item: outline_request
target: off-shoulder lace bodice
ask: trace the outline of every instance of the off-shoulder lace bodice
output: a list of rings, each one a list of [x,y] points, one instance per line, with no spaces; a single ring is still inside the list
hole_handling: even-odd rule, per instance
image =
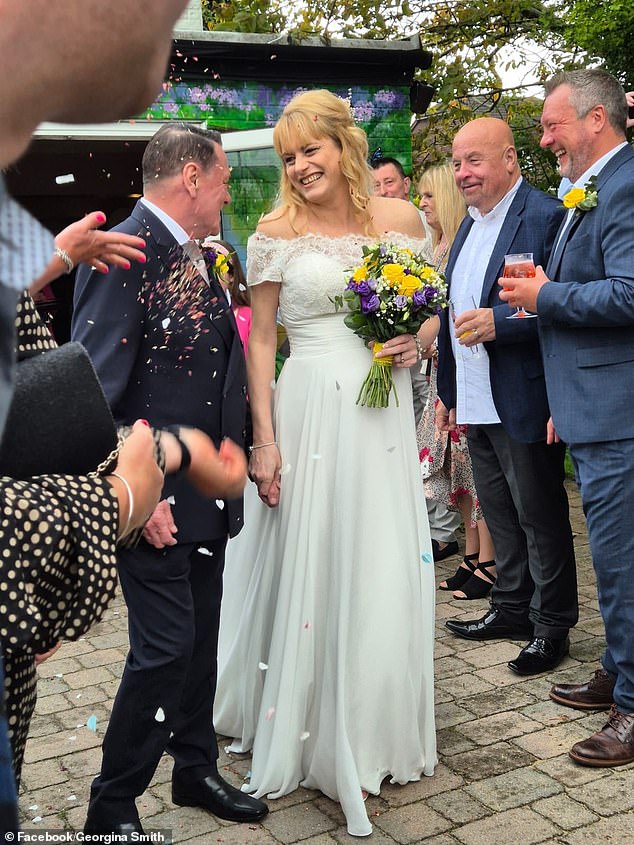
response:
[[[294,322],[335,313],[334,297],[342,294],[346,284],[348,272],[362,261],[362,246],[376,243],[379,238],[353,234],[336,237],[313,234],[305,234],[293,239],[270,238],[257,232],[249,238],[247,252],[247,278],[250,286],[267,281],[280,283],[280,309],[283,323],[288,327]],[[407,246],[429,258],[431,254],[430,239],[418,239],[395,232],[388,232],[380,239],[384,242]]]

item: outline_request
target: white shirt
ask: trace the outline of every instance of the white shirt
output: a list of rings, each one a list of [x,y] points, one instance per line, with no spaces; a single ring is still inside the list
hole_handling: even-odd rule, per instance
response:
[[[490,259],[512,202],[522,181],[521,176],[510,190],[491,211],[483,215],[474,207],[469,207],[468,212],[474,221],[456,260],[451,276],[451,286],[450,295],[456,314],[479,307],[485,276]],[[493,400],[490,378],[488,354],[482,344],[470,348],[461,346],[450,327],[450,333],[456,365],[456,421],[460,424],[496,424],[500,422]],[[477,354],[471,352],[477,347]]]

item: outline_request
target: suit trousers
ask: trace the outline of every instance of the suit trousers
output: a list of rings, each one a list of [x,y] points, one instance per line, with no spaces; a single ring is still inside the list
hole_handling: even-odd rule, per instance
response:
[[[467,434],[475,482],[484,516],[495,545],[497,570],[497,580],[491,594],[492,603],[518,625],[532,624],[535,636],[563,638],[578,619],[576,567],[564,479],[565,444],[561,443],[548,446],[545,442],[521,443],[511,438],[501,425],[470,425]]]
[[[174,758],[174,774],[185,769],[195,778],[206,776],[216,769],[218,750],[213,724],[213,709],[217,672],[217,647],[226,538],[201,544],[180,544],[159,550],[144,542],[135,548],[121,551],[119,558],[119,576],[128,611],[130,648],[104,740],[101,772],[92,783],[88,817],[89,823],[106,826],[139,820],[134,800],[147,789],[164,750]]]
[[[634,513],[632,507],[634,500],[634,439],[571,445],[570,449],[579,484],[597,581],[599,604],[604,622],[607,646],[602,662],[605,669],[616,678],[614,700],[621,711],[628,713],[634,713]]]

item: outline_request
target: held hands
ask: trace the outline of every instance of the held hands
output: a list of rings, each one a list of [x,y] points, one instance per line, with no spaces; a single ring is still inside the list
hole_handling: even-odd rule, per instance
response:
[[[270,508],[278,506],[280,500],[281,480],[281,457],[276,443],[265,446],[257,447],[252,450],[249,462],[249,476],[257,485],[259,498]]]
[[[537,266],[535,276],[530,278],[499,278],[498,283],[503,290],[499,294],[501,300],[506,302],[513,307],[524,307],[528,312],[537,313],[537,298],[542,286],[550,281],[544,272],[542,266]]]
[[[454,324],[454,331],[460,345],[468,347],[474,346],[481,342],[495,341],[496,333],[493,312],[493,308],[477,308],[462,312],[462,313],[456,316]]]
[[[159,499],[163,483],[163,475],[154,457],[154,442],[152,434],[146,423],[137,420],[130,435],[123,444],[119,453],[116,471],[126,481],[132,493],[132,502],[124,483],[114,475],[107,476],[116,492],[119,500],[119,537],[125,536],[135,529],[143,525],[154,510]]]

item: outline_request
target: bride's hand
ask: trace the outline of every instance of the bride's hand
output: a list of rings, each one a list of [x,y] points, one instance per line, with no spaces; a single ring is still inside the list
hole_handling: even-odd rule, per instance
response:
[[[403,334],[389,340],[384,343],[381,351],[377,352],[375,358],[381,358],[389,356],[393,357],[392,366],[408,368],[415,364],[419,358],[415,338],[409,334]]]
[[[281,459],[278,447],[274,443],[266,446],[257,447],[252,450],[249,462],[249,477],[257,484],[259,498],[270,507],[276,507],[279,503],[280,498],[281,464]]]

